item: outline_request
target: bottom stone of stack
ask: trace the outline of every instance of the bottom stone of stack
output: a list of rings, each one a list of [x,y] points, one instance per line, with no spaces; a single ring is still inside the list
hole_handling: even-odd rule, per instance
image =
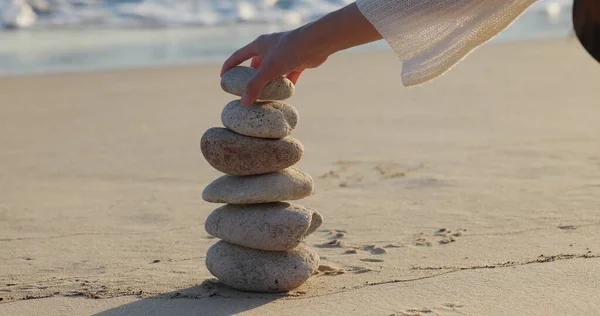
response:
[[[254,249],[236,245],[223,241],[219,241],[208,250],[206,257],[206,265],[209,271],[222,282],[228,286],[239,290],[257,292],[286,292],[297,288],[309,279],[318,269],[320,258],[314,250],[302,245],[288,251],[267,251]]]

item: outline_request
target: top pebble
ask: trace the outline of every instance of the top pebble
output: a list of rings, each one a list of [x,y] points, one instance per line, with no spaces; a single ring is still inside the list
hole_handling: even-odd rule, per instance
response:
[[[242,66],[238,66],[231,69],[224,74],[221,79],[221,86],[224,91],[237,96],[242,96],[245,90],[247,84],[253,77],[256,74],[257,70],[253,68]],[[267,83],[263,90],[259,100],[269,101],[270,100],[284,100],[289,98],[293,95],[295,88],[294,84],[289,79],[282,77],[271,80]]]

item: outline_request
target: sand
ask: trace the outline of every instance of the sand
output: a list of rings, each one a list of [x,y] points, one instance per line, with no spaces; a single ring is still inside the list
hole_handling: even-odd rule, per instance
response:
[[[233,291],[214,281],[204,265],[205,250],[216,241],[204,231],[204,220],[217,205],[201,200],[202,189],[221,174],[208,165],[199,150],[200,137],[207,128],[220,125],[220,111],[232,98],[219,89],[218,65],[0,79],[0,138],[0,315],[240,315],[418,315],[597,314],[600,307],[600,154],[597,143],[600,139],[600,68],[574,39],[486,45],[442,78],[420,87],[407,89],[400,85],[400,65],[390,51],[340,54],[302,78],[290,103],[297,107],[301,117],[293,136],[303,141],[306,151],[297,166],[315,177],[316,193],[301,204],[319,210],[326,219],[322,227],[305,241],[323,257],[321,273],[290,294],[258,294]]]

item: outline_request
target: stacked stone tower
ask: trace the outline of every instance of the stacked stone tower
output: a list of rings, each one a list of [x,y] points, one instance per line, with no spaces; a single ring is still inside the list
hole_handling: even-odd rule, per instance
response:
[[[279,78],[268,82],[257,102],[249,107],[242,106],[239,100],[235,100],[226,105],[222,112],[221,120],[225,128],[212,128],[206,131],[201,140],[202,153],[211,166],[226,174],[210,183],[203,192],[203,200],[214,203],[226,203],[210,214],[205,225],[207,233],[221,239],[207,251],[206,264],[209,271],[226,285],[241,290],[261,292],[285,292],[298,287],[315,273],[319,265],[319,256],[315,251],[302,244],[304,238],[315,231],[322,224],[322,217],[317,211],[295,204],[282,202],[302,199],[313,193],[314,182],[311,176],[292,166],[302,158],[304,148],[301,142],[290,136],[298,121],[298,112],[293,106],[279,102],[290,97],[294,91],[294,85],[287,78]],[[223,75],[221,82],[222,90],[237,96],[242,95],[248,82],[257,71],[252,68],[240,66],[232,69]]]

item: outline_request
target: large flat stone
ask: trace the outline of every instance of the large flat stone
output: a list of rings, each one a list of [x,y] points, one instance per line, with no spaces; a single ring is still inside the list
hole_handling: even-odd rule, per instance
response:
[[[304,148],[301,142],[289,136],[281,139],[268,139],[245,136],[236,133],[224,128],[209,128],[202,137],[201,142],[201,150],[205,158],[212,167],[222,172],[230,175],[243,176],[269,173],[281,170],[290,167],[296,163],[301,159]]]
[[[315,272],[319,265],[320,258],[314,250],[302,245],[289,251],[281,252],[258,250],[236,245],[220,240],[207,251],[205,263],[209,271],[223,283],[238,290],[258,292],[286,292],[297,288],[309,279]]]
[[[302,242],[304,238],[314,232],[323,223],[323,218],[317,211],[297,205],[281,202],[274,203],[243,205],[225,205],[214,210],[208,217],[205,224],[206,231],[211,235],[231,243],[251,248],[272,251],[282,251],[294,248]]]

